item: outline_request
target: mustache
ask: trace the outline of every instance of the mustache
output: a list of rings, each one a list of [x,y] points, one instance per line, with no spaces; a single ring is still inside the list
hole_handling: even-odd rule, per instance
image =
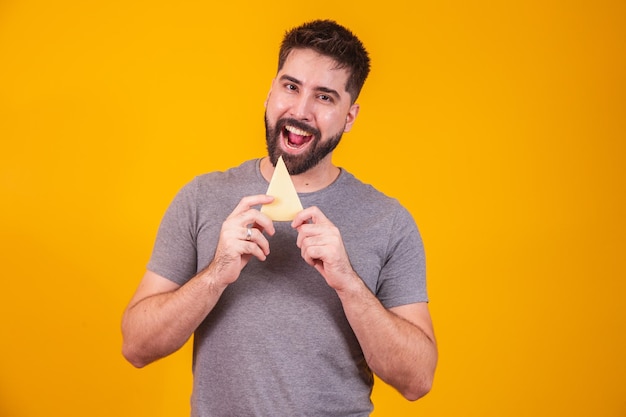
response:
[[[292,126],[310,133],[318,140],[321,136],[321,132],[317,129],[303,122],[296,119],[290,118],[282,118],[277,121],[275,129],[277,134],[281,131],[288,125]]]

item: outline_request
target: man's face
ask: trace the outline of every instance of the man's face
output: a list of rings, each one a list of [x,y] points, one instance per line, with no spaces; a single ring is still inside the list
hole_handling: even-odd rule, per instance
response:
[[[267,147],[271,162],[274,166],[281,154],[291,175],[297,175],[307,171],[326,158],[330,158],[330,154],[338,144],[343,133],[350,130],[358,112],[359,106],[351,103],[351,97],[345,90],[349,74],[346,69],[336,69],[336,61],[308,49],[296,49],[291,52],[274,80],[266,102],[265,122]]]

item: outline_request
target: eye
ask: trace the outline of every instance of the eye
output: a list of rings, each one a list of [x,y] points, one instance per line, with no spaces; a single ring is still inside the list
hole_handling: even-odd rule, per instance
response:
[[[323,94],[318,95],[319,99],[325,102],[332,102],[332,97],[329,95]]]
[[[297,86],[293,84],[286,84],[285,87],[287,90],[292,91],[297,91]]]

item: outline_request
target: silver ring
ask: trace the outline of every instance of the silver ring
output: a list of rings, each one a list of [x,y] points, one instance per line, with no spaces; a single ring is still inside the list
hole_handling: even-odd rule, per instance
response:
[[[252,238],[252,228],[249,226],[248,225],[245,239],[246,241],[250,241]]]

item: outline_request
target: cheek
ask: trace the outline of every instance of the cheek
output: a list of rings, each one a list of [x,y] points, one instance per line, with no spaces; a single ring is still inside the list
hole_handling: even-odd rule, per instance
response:
[[[332,112],[325,114],[320,118],[318,120],[319,126],[321,130],[326,130],[330,134],[335,134],[340,131],[342,131],[346,123],[346,118],[344,114],[339,112]]]
[[[267,98],[266,103],[266,109],[270,112],[277,114],[284,113],[288,109],[290,104],[288,98],[284,97],[280,92],[276,93],[273,93]]]

